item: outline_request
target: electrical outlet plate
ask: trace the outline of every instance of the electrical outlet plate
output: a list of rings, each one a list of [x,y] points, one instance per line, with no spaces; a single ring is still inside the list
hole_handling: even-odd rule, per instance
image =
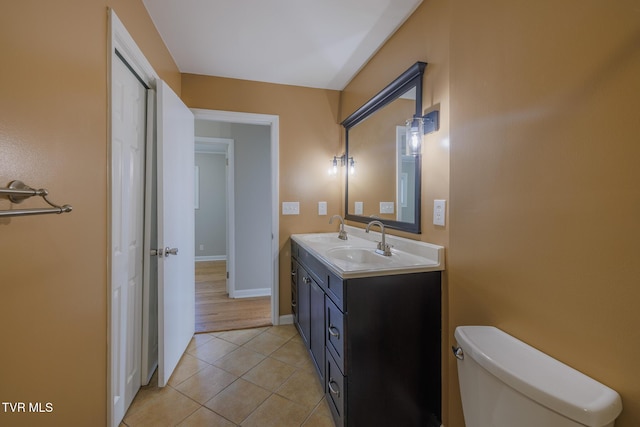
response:
[[[282,205],[282,215],[299,215],[299,202],[283,202]]]
[[[327,215],[327,202],[325,201],[322,201],[318,202],[318,215]]]
[[[434,225],[445,226],[446,200],[434,200],[434,204],[433,223]]]

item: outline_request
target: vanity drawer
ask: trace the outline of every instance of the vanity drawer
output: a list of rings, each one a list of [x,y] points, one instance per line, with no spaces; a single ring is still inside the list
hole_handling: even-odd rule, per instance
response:
[[[304,249],[300,247],[298,249],[298,261],[304,265],[307,269],[310,274],[323,289],[325,289],[327,280],[328,270],[326,266],[319,260]]]
[[[347,391],[345,388],[347,382],[344,377],[335,360],[329,351],[327,351],[326,356],[327,363],[326,368],[327,388],[326,392],[327,400],[337,427],[343,427],[345,424],[345,396]]]
[[[343,279],[334,274],[329,271],[327,271],[326,291],[329,297],[334,301],[336,305],[340,310],[345,311],[344,298],[344,286]]]
[[[325,319],[326,333],[326,344],[328,351],[333,354],[335,361],[343,372],[345,371],[345,329],[344,314],[337,307],[330,298],[325,297],[326,313]]]

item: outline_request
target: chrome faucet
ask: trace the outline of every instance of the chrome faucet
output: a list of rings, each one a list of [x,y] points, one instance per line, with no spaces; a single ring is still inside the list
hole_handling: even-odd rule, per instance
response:
[[[368,223],[365,231],[369,234],[369,230],[372,225],[378,225],[381,230],[381,242],[378,242],[377,248],[375,252],[382,255],[387,256],[391,256],[392,254],[390,245],[386,244],[385,237],[385,229],[384,224],[377,220],[375,220]]]
[[[329,221],[329,225],[330,223],[331,225],[334,218],[338,218],[339,219],[341,224],[340,229],[338,236],[339,239],[343,240],[347,240],[348,238],[347,233],[344,229],[344,220],[341,216],[336,214],[331,217]]]

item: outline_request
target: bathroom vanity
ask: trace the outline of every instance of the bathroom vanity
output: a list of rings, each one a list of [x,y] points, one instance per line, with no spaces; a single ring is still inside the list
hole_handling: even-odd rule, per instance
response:
[[[392,255],[388,257],[375,253],[377,233],[366,234],[360,229],[349,226],[349,240],[339,240],[336,233],[293,235],[291,239],[292,269],[292,308],[295,323],[316,367],[337,426],[440,426],[441,396],[441,271],[444,267],[444,252],[442,247],[390,236],[386,238],[392,246]]]

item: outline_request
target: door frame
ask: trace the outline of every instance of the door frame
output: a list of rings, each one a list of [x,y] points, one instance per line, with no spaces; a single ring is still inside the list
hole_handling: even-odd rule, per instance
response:
[[[195,120],[214,121],[232,123],[259,125],[265,125],[270,127],[271,181],[271,192],[272,196],[271,207],[272,220],[271,229],[272,234],[271,245],[271,263],[272,267],[271,288],[271,320],[273,325],[280,325],[279,310],[279,196],[279,116],[274,115],[213,110],[191,108]]]
[[[226,172],[225,170],[226,180],[226,252],[227,271],[226,288],[227,292],[231,298],[234,298],[235,290],[235,275],[231,273],[235,272],[235,202],[234,161],[234,140],[229,138],[220,138],[195,136],[195,153],[206,153],[219,152],[213,148],[221,144],[226,146],[225,152],[227,163]],[[212,147],[209,149],[203,149],[198,146]]]
[[[107,289],[108,293],[107,304],[107,420],[107,426],[118,425],[119,420],[115,420],[115,408],[113,384],[114,366],[112,355],[113,341],[114,337],[112,328],[113,314],[113,308],[111,303],[112,281],[111,269],[112,265],[111,255],[112,239],[111,239],[114,223],[111,213],[112,207],[110,197],[113,190],[111,186],[112,151],[111,144],[112,139],[111,130],[111,108],[113,83],[112,81],[114,62],[120,60],[115,56],[119,56],[148,87],[155,88],[155,82],[159,77],[112,8],[108,8],[108,25],[107,78],[108,102],[107,115],[107,143],[109,148],[107,152],[108,159],[107,176],[107,227]]]

